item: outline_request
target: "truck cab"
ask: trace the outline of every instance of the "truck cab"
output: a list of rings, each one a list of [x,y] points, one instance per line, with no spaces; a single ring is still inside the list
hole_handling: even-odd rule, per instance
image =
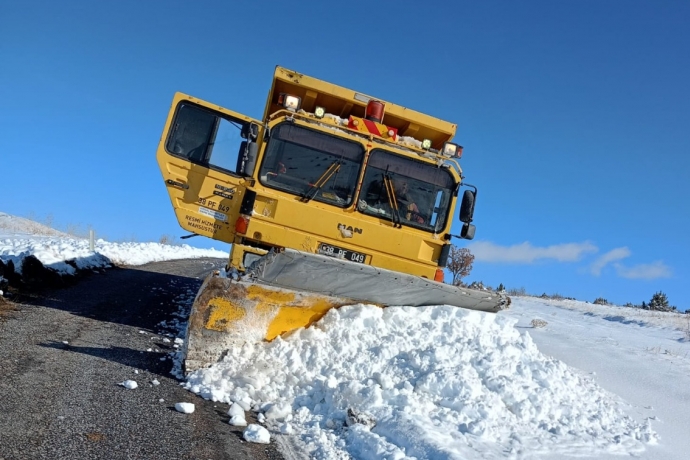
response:
[[[242,271],[267,252],[285,248],[332,257],[441,281],[450,246],[451,226],[459,200],[463,203],[459,215],[463,222],[461,237],[471,239],[474,235],[472,220],[476,190],[472,185],[460,196],[463,175],[459,163],[463,148],[452,141],[457,125],[283,68],[276,67],[262,120],[253,119],[220,106],[178,92],[175,96],[156,155],[180,226],[188,231],[232,244],[230,266]]]

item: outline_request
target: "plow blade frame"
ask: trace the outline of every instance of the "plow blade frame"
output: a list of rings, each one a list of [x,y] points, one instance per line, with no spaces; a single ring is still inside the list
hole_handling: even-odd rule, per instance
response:
[[[448,305],[488,312],[497,312],[508,307],[511,299],[504,294],[493,291],[463,288],[411,275],[330,257],[288,249],[281,252],[268,254],[254,264],[248,271],[248,275],[264,284],[289,289],[294,289],[331,296],[349,298],[358,302],[386,306],[413,306]]]

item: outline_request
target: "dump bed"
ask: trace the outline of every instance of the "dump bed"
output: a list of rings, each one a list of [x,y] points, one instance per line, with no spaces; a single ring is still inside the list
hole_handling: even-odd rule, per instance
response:
[[[455,134],[457,125],[416,111],[399,105],[376,98],[327,82],[277,66],[275,72],[264,115],[264,121],[273,113],[283,108],[278,102],[280,93],[295,95],[302,99],[302,109],[308,112],[313,112],[316,106],[322,107],[329,113],[344,118],[351,116],[364,117],[365,109],[368,102],[374,99],[385,103],[385,112],[382,123],[392,128],[396,128],[400,136],[410,136],[420,140],[429,139],[432,143],[432,148],[440,149],[444,143],[451,140]]]

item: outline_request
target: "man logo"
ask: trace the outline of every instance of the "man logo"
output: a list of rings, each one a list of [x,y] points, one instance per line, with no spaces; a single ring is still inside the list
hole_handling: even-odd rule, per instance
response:
[[[353,233],[362,234],[363,230],[360,228],[358,228],[339,223],[338,225],[338,229],[342,231],[344,230]]]

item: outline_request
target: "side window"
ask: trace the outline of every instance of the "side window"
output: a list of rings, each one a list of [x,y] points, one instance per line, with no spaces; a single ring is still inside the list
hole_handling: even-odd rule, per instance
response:
[[[191,104],[183,103],[178,106],[173,124],[169,133],[166,148],[172,154],[186,158],[191,162],[236,173],[239,166],[238,162],[245,145],[241,136],[245,122],[222,117],[218,114]]]

